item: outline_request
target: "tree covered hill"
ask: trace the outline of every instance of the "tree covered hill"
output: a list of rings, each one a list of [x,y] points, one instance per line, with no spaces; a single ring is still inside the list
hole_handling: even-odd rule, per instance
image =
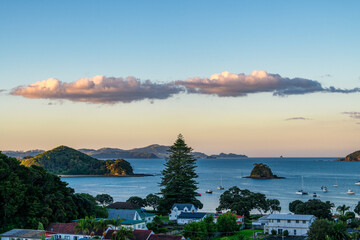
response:
[[[76,194],[72,188],[67,187],[67,183],[61,181],[59,177],[47,172],[44,168],[34,165],[30,167],[21,166],[18,160],[8,157],[0,152],[0,233],[15,228],[23,228],[36,229],[40,221],[45,227],[51,222],[68,222],[74,219],[82,218],[88,216],[107,217],[107,212],[103,208],[98,206],[94,197],[88,194]]]
[[[111,160],[103,161],[89,156],[76,150],[66,146],[60,146],[58,147],[35,156],[36,157],[21,160],[21,164],[28,167],[33,165],[42,166],[48,171],[55,174],[70,175],[129,175],[133,174],[133,170],[129,162],[122,159],[115,160]]]

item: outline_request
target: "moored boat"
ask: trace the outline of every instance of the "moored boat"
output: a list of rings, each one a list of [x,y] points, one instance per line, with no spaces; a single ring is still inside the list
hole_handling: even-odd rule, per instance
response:
[[[206,189],[206,193],[211,194],[214,192],[210,189],[208,189],[207,191]]]
[[[350,189],[348,189],[347,194],[350,195],[354,195],[356,193]]]

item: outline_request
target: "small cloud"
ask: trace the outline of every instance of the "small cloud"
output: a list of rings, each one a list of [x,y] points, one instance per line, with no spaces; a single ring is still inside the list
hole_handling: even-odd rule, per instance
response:
[[[291,117],[293,118],[289,118],[285,119],[285,121],[300,120],[312,120],[310,118],[300,117]]]
[[[247,75],[243,73],[237,74],[226,72],[215,74],[207,78],[201,78],[197,77],[191,78],[185,81],[176,81],[176,84],[184,86],[187,89],[188,93],[207,94],[216,95],[220,97],[238,97],[245,96],[248,94],[270,92],[275,96],[281,96],[306,94],[319,92],[340,93],[348,93],[359,92],[360,88],[348,89],[341,89],[333,87],[325,88],[318,81],[301,78],[289,78],[283,77],[278,74],[271,74],[264,71],[253,71],[251,74]]]
[[[348,115],[350,117],[356,119],[360,119],[360,112],[342,112],[342,114]]]
[[[67,100],[75,102],[85,102],[99,104],[112,104],[120,102],[125,103],[129,103],[135,101],[140,101],[146,99],[152,100],[159,99],[166,99],[184,90],[180,87],[171,83],[160,84],[151,82],[150,80],[141,81],[133,77],[121,78],[98,76],[91,78],[83,78],[71,83],[66,83],[56,79],[52,78],[42,81],[36,82],[27,86],[20,86],[12,90],[10,94],[29,98],[59,100]]]
[[[320,78],[328,78],[333,76],[330,74],[325,74],[320,76],[322,77]]]
[[[0,93],[6,92],[6,89],[0,89]]]

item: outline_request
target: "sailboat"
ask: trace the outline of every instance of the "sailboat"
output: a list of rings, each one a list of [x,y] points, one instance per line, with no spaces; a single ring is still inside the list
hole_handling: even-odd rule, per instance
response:
[[[360,185],[360,181],[358,181],[354,184],[356,185]]]
[[[337,177],[336,179],[336,183],[332,186],[334,187],[338,187]]]
[[[301,189],[302,190],[298,190],[296,193],[296,194],[301,195],[308,195],[308,193],[304,191]],[[302,178],[302,189],[304,186],[303,179],[303,175]]]
[[[224,187],[222,185],[222,175],[221,178],[221,185],[217,187],[217,189],[222,190],[224,190]]]

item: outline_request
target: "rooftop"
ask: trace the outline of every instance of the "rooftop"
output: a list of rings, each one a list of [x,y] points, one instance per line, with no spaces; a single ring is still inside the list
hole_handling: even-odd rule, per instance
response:
[[[152,234],[149,239],[150,240],[177,240],[186,239],[182,236],[176,235],[155,234]]]
[[[58,233],[67,234],[75,234],[75,226],[79,223],[77,222],[73,222],[69,223],[50,223],[47,228],[46,230]]]
[[[177,209],[182,210],[186,207],[187,207],[189,211],[192,207],[197,208],[192,204],[187,204],[179,203],[175,203],[174,205],[173,203],[172,209],[175,207],[177,207]]]
[[[113,203],[107,206],[107,208],[114,209],[140,209],[141,207],[136,204],[129,202],[116,202],[114,203]]]
[[[271,214],[267,217],[268,221],[269,219],[290,220],[306,220],[308,221],[315,217],[313,215],[309,215],[291,214]]]
[[[199,212],[195,213],[189,212],[180,212],[182,213],[178,216],[178,220],[179,218],[192,219],[200,219],[206,216],[209,213]]]
[[[9,231],[1,234],[0,235],[2,237],[20,238],[33,239],[40,239],[41,235],[45,234],[47,233],[43,230],[22,229],[13,229]]]
[[[135,215],[137,215],[138,214],[136,210],[124,209],[109,209],[108,214],[108,219],[116,219],[118,217],[122,219],[126,219],[131,220],[135,219]]]

